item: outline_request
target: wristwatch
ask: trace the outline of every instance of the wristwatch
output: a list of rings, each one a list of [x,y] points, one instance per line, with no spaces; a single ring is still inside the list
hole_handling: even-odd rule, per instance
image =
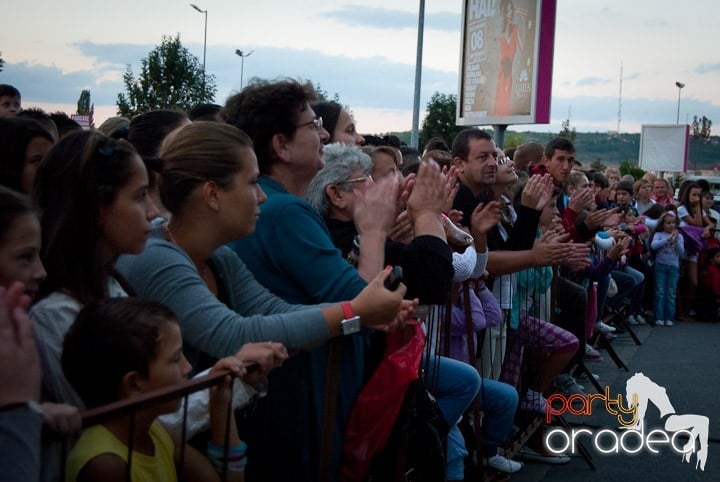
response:
[[[341,322],[342,331],[343,335],[348,335],[356,333],[360,331],[361,324],[360,321],[360,317],[355,314],[351,306],[350,302],[343,302],[341,305],[345,318]]]

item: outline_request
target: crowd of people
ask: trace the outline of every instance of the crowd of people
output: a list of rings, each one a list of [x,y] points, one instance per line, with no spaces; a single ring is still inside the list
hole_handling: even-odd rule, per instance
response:
[[[543,414],[550,392],[584,393],[572,374],[576,364],[603,359],[595,344],[598,334],[610,337],[621,328],[608,322],[608,313],[622,313],[628,323],[666,326],[703,317],[716,320],[720,281],[720,238],[708,186],[683,182],[676,202],[667,180],[648,174],[636,180],[610,168],[603,172],[579,171],[572,142],[560,137],[544,145],[530,142],[503,152],[485,130],[467,128],[454,139],[431,139],[422,152],[401,145],[397,138],[360,135],[350,111],[336,102],[318,102],[312,85],[290,79],[254,80],[222,106],[203,104],[188,111],[154,110],[130,119],[116,117],[89,131],[35,109],[22,110],[19,90],[0,84],[0,420],[1,462],[6,480],[120,480],[130,470],[132,480],[230,480],[266,481],[363,480],[368,472],[348,475],[345,433],[361,393],[386,358],[389,336],[422,326],[429,349],[423,354],[423,379],[443,421],[441,452],[446,480],[463,480],[474,465],[512,474],[524,466],[504,453],[517,413]],[[199,429],[186,441],[168,416],[182,410],[179,401],[166,402],[81,430],[81,413],[122,400],[130,400],[203,373],[228,373],[221,383],[186,404]],[[570,457],[549,453],[536,435],[517,457],[550,463],[567,463]],[[251,404],[227,410],[236,395],[232,376],[264,393]],[[467,432],[482,425],[477,458]],[[390,287],[391,266],[402,267],[402,284]],[[471,409],[474,401],[484,414],[481,422]]]

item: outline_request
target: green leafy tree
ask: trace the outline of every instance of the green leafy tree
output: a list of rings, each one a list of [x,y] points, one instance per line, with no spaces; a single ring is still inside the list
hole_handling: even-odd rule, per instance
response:
[[[426,107],[427,111],[427,115],[423,121],[419,137],[419,144],[422,148],[432,137],[442,137],[450,146],[457,134],[466,127],[456,125],[457,95],[451,94],[443,94],[436,91],[432,96]]]
[[[81,93],[77,103],[77,114],[81,114],[85,115],[90,114],[91,110],[91,99],[90,90],[84,89]]]
[[[698,161],[703,158],[703,152],[705,149],[705,145],[708,144],[711,138],[711,133],[712,121],[704,115],[700,119],[696,114],[691,125],[691,135],[690,158],[693,159],[694,169],[698,170]]]
[[[623,175],[629,174],[633,176],[636,180],[641,178],[645,175],[646,171],[639,167],[634,165],[630,161],[626,160],[620,163],[619,170],[622,176]]]
[[[126,93],[119,93],[117,99],[118,115],[131,117],[153,109],[172,108],[187,110],[196,104],[212,102],[217,89],[214,75],[206,75],[200,61],[182,46],[179,34],[174,37],[163,36],[160,45],[154,48],[142,62],[141,74],[136,80],[129,64],[123,78]]]
[[[562,128],[558,135],[560,137],[564,137],[568,139],[574,143],[577,136],[576,130],[574,127],[570,128],[570,119],[566,119],[566,120],[562,122]]]
[[[525,143],[525,138],[523,134],[519,132],[510,131],[506,131],[504,139],[503,148],[504,149],[516,148],[524,143]]]
[[[93,118],[94,112],[94,104],[91,104],[91,99],[90,90],[84,88],[81,93],[77,103],[77,114],[86,115],[90,115],[90,127],[93,128],[94,126]]]
[[[341,104],[339,96],[337,92],[331,96],[327,90],[323,89],[320,83],[313,83],[317,96],[317,101],[330,101],[335,102]]]
[[[602,161],[602,158],[598,157],[597,157],[595,161],[594,161],[590,164],[590,168],[596,171],[605,172],[603,171],[608,168],[607,167]]]

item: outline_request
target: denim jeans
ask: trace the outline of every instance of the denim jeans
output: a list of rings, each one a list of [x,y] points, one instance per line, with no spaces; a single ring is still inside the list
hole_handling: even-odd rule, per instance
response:
[[[611,277],[616,281],[618,292],[614,297],[608,299],[608,304],[612,307],[617,309],[625,299],[631,300],[631,297],[634,293],[636,285],[637,287],[636,281],[631,272],[616,270],[612,270]]]
[[[447,480],[460,480],[464,478],[464,459],[467,455],[464,439],[457,426],[459,420],[477,394],[480,405],[485,414],[483,421],[483,439],[485,456],[494,456],[499,446],[504,443],[511,430],[514,417],[518,402],[518,395],[515,389],[508,384],[488,379],[481,379],[475,367],[463,362],[444,357],[438,357],[437,364],[434,357],[427,366],[427,385],[430,391],[437,400],[439,408],[450,429],[448,436],[447,459]]]
[[[679,277],[679,267],[661,263],[656,263],[654,267],[655,271],[655,299],[654,304],[655,314],[655,320],[673,320],[675,313],[676,296]]]

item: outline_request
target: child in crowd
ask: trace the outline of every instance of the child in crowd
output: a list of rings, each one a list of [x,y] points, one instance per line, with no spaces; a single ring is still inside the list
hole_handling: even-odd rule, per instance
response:
[[[24,287],[24,292],[32,302],[37,295],[40,283],[45,279],[46,273],[40,258],[41,234],[39,216],[39,211],[28,197],[0,185],[0,287],[8,289],[15,283],[20,282]],[[71,433],[80,428],[80,417],[77,408],[64,404],[46,403],[41,404],[44,425],[57,433]]]
[[[192,368],[182,353],[183,341],[178,321],[170,310],[159,303],[131,298],[106,299],[87,306],[81,312],[65,338],[62,360],[65,375],[90,409],[124,399],[131,399],[153,391],[180,383],[189,375]],[[220,481],[218,472],[224,470],[226,435],[229,446],[227,460],[227,481],[243,481],[247,447],[239,438],[232,411],[227,409],[232,395],[229,375],[220,385],[210,390],[209,408],[211,436],[206,458],[187,444],[184,449],[184,464],[179,466],[181,450],[175,450],[183,442],[178,436],[172,437],[156,419],[159,415],[177,410],[181,404],[179,400],[157,404],[141,410],[130,416],[123,416],[86,429],[70,453],[66,469],[66,481],[94,481],[119,480],[129,470],[133,481],[178,481],[175,465],[185,480]],[[269,344],[246,344],[235,356],[223,358],[215,364],[210,373],[227,370],[239,377],[247,377],[246,365],[257,363],[263,375],[277,362],[282,363],[287,352],[276,358]],[[132,455],[128,455],[128,444],[133,446]]]
[[[36,200],[42,211],[42,259],[48,274],[47,279],[41,284],[37,302],[29,312],[35,324],[35,333],[43,365],[43,395],[49,400],[69,403],[81,408],[82,403],[63,377],[60,362],[63,338],[84,304],[108,297],[128,296],[123,281],[114,271],[113,263],[120,254],[141,252],[150,233],[150,220],[156,216],[157,210],[147,194],[148,186],[147,170],[132,146],[125,141],[117,141],[91,131],[85,131],[67,136],[55,145],[39,168],[35,185]]]
[[[717,229],[720,222],[720,213],[713,208],[714,195],[709,191],[703,191],[701,194],[701,201],[703,213],[712,224],[710,231],[713,238],[720,239],[720,230]]]
[[[41,234],[39,216],[39,212],[30,199],[23,195],[0,185],[0,286],[9,288],[12,283],[18,281],[24,283],[25,293],[33,300],[37,294],[40,283],[47,276],[40,258]]]
[[[680,257],[684,251],[683,237],[679,235],[676,216],[671,212],[666,212],[660,216],[656,229],[651,238],[651,248],[656,251],[654,267],[655,285],[655,325],[660,326],[673,326],[673,319],[675,312],[675,304],[679,275]]]
[[[17,115],[21,110],[21,96],[19,90],[9,84],[0,84],[0,117],[8,117]]]
[[[51,148],[54,142],[52,135],[36,121],[14,117],[0,119],[0,164],[0,184],[20,192],[30,195],[32,194],[36,170],[40,162]]]
[[[700,200],[701,188],[695,181],[685,181],[680,187],[680,204],[677,211],[681,231],[687,229],[686,234],[690,235],[695,230],[703,230],[702,237],[710,237],[710,222],[703,212]],[[694,306],[698,284],[698,248],[688,243],[682,256],[682,260],[685,282],[684,296],[680,300],[678,317],[680,321],[695,321],[691,317],[696,314]]]

